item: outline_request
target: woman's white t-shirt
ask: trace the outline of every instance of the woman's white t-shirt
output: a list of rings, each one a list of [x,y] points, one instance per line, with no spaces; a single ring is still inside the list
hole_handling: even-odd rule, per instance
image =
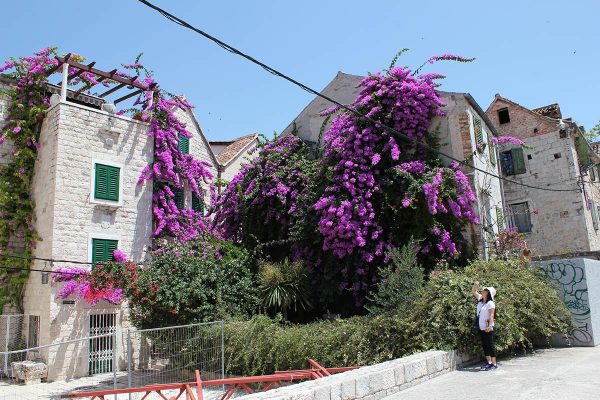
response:
[[[480,294],[478,297],[477,311],[479,326],[479,330],[485,330],[487,327],[487,322],[490,317],[490,311],[495,309],[495,303],[491,300],[484,304],[481,300],[482,296]],[[493,330],[493,323],[492,328]]]

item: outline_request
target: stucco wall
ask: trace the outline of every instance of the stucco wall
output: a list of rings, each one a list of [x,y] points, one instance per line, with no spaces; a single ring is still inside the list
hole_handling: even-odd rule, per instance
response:
[[[254,159],[257,155],[256,146],[258,141],[254,140],[247,150],[244,151],[239,154],[229,163],[225,167],[221,174],[221,178],[225,181],[230,182],[237,173],[239,172],[243,165]]]
[[[557,345],[593,346],[600,345],[600,261],[580,258],[566,259],[549,260],[536,263],[545,272],[557,289],[560,296],[572,314],[573,327],[569,333],[568,340],[558,336],[553,338],[553,343]]]

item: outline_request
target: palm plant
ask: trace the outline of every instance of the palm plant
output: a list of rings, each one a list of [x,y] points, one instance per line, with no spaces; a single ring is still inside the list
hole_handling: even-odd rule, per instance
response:
[[[276,263],[266,262],[262,265],[259,272],[260,292],[262,296],[262,304],[265,309],[276,313],[280,312],[287,321],[289,311],[297,312],[299,309],[306,310],[312,307],[309,297],[307,286],[307,277],[304,270],[304,266],[301,261],[290,262],[287,258],[282,262]]]

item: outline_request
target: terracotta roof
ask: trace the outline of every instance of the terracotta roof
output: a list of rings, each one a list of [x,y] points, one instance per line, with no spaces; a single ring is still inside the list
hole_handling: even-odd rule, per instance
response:
[[[256,134],[249,134],[251,135],[244,136],[234,140],[226,147],[216,156],[218,161],[221,165],[225,165],[229,163],[233,159],[242,151],[253,141],[259,136]]]
[[[562,118],[562,114],[559,105],[556,103],[534,109],[531,111],[533,111],[544,116],[557,119],[561,119]]]

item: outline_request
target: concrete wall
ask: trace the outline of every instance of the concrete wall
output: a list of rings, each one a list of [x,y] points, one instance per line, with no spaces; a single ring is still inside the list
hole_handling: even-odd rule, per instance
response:
[[[421,382],[438,376],[451,371],[462,365],[477,361],[469,356],[461,356],[457,351],[427,351],[398,359],[318,379],[240,397],[238,398],[246,400],[340,400],[361,399],[376,400],[401,391]]]
[[[579,190],[577,183],[580,173],[573,135],[561,137],[558,121],[547,118],[509,102],[496,98],[486,113],[495,123],[499,124],[497,110],[505,107],[509,108],[510,123],[497,125],[502,132],[523,139],[527,147],[524,151],[526,173],[517,175],[513,175],[506,177],[514,181],[539,187],[548,187],[575,190],[571,192],[555,192],[533,189],[508,182],[504,183],[506,205],[524,202],[528,203],[531,214],[532,229],[530,233],[526,233],[526,240],[534,255],[541,256],[574,252],[596,250],[600,248],[600,231],[593,228],[590,204]],[[586,184],[587,194],[596,200],[596,204],[600,204],[600,193],[597,182],[591,185]],[[510,150],[514,145],[507,144],[502,147],[501,151]]]
[[[600,261],[582,258],[566,259],[548,260],[534,263],[543,270],[557,288],[560,296],[572,314],[573,328],[569,333],[569,342],[562,337],[553,337],[553,344],[558,345],[595,346],[600,344]]]

